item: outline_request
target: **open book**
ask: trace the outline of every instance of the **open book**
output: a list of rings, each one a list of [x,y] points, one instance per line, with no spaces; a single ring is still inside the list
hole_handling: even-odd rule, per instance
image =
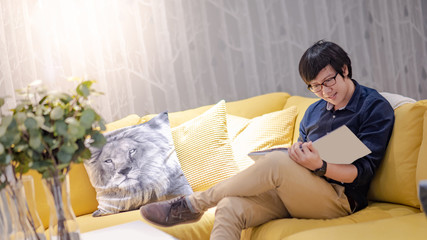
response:
[[[329,163],[344,164],[349,164],[371,152],[367,146],[360,141],[357,137],[347,126],[343,125],[330,133],[324,136],[313,142],[313,146],[317,149],[322,159]],[[252,152],[248,154],[254,161],[261,157],[270,152],[277,151],[282,151],[287,153],[287,148],[273,148],[268,150],[258,151]]]

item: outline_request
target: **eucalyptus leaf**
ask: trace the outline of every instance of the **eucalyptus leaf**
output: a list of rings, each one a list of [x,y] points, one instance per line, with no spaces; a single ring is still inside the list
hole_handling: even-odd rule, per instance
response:
[[[16,167],[15,171],[16,171],[22,174],[27,172],[31,169],[30,168],[29,164],[20,164]]]
[[[18,112],[14,117],[18,124],[23,124],[27,117],[25,113],[23,112]]]
[[[78,148],[77,144],[73,142],[67,142],[67,143],[63,145],[60,147],[60,151],[63,151],[70,154],[74,154]]]
[[[83,96],[81,97],[87,98],[89,96],[90,92],[90,90],[87,85],[81,84],[79,84],[76,90],[78,95]]]
[[[15,109],[16,112],[21,112],[25,110],[25,105],[27,105],[23,103],[18,105],[17,106]]]
[[[42,127],[43,126],[45,121],[44,117],[40,116],[35,116],[35,121],[36,119],[37,125],[38,127]]]
[[[5,104],[5,100],[2,98],[0,98],[0,107],[1,107]]]
[[[9,122],[7,127],[7,131],[16,131],[14,130],[18,131],[17,130],[18,125],[15,119],[13,117],[10,122]]]
[[[60,150],[59,152],[58,150],[57,157],[58,161],[59,159],[59,163],[63,163],[67,164],[70,163],[70,162],[72,158],[72,154],[66,152],[62,150]]]
[[[93,80],[85,80],[87,81],[83,81],[81,84],[86,86],[86,87],[90,89],[92,85],[95,81]]]
[[[54,124],[55,135],[60,136],[67,136],[68,134],[68,127],[66,123],[62,120],[56,120]]]
[[[53,149],[53,147],[55,143],[55,139],[53,138],[49,135],[43,135],[42,137],[44,142],[45,142],[50,149]]]
[[[90,159],[91,157],[91,151],[87,148],[86,148],[80,153],[80,157],[83,159]]]
[[[19,131],[15,130],[8,130],[1,138],[0,137],[1,141],[6,148],[8,148],[15,144],[19,142],[20,138],[20,136]]]
[[[65,123],[70,124],[79,125],[79,121],[74,117],[69,117],[65,119]]]
[[[92,137],[93,141],[91,144],[91,146],[98,148],[100,148],[105,145],[106,141],[106,139],[104,135],[99,132],[95,132],[91,137]]]
[[[40,153],[35,151],[30,148],[28,148],[26,152],[26,154],[33,162],[33,163],[41,161],[43,159],[45,163],[46,160],[44,159],[43,158],[41,154]]]
[[[95,111],[91,109],[87,109],[83,111],[81,117],[80,116],[80,121],[81,125],[87,129],[91,128],[94,121],[95,121],[96,115]]]
[[[6,134],[7,126],[0,125],[0,137],[4,136],[5,132]]]
[[[5,150],[5,149],[2,143],[0,143],[0,155],[4,154]]]
[[[68,163],[64,163],[62,164],[58,164],[57,166],[58,170],[62,171],[61,172],[69,167],[71,165]],[[62,177],[64,176],[59,176]]]
[[[47,125],[43,125],[41,126],[40,127],[40,128],[49,133],[52,133],[54,130],[54,128],[50,126],[51,127],[45,126]]]
[[[67,133],[68,133],[68,137],[75,139],[81,138],[85,136],[85,128],[83,126],[72,124],[73,125],[69,125]]]
[[[48,166],[51,166],[52,163],[45,161],[34,161],[32,164],[32,168],[35,169],[39,171],[47,169]]]
[[[42,144],[41,140],[41,136],[40,135],[38,136],[31,136],[29,140],[29,144],[31,148],[35,149],[39,149]]]
[[[60,108],[62,107],[57,106],[55,107],[54,107],[52,111],[50,113],[50,118],[53,120],[58,120],[63,119],[64,113],[64,109]]]
[[[10,164],[13,158],[12,155],[8,154],[6,154],[5,162],[5,166],[6,165]]]
[[[70,102],[71,100],[72,102],[72,97],[69,95],[65,93],[61,93],[56,96],[62,101],[62,102],[66,104]]]
[[[38,128],[39,124],[38,123],[34,118],[30,117],[26,118],[24,123],[27,129],[34,129]]]
[[[1,122],[1,126],[3,126],[7,128],[11,123],[13,120],[13,116],[9,116],[11,115],[3,117]]]
[[[105,123],[104,120],[101,119],[99,122],[100,129],[103,131],[107,130],[106,129]]]
[[[18,144],[14,147],[14,151],[18,153],[26,150],[27,148],[28,150],[28,144]]]

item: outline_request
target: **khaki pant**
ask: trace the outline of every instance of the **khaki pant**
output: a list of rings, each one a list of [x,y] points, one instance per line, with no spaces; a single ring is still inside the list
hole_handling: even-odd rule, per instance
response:
[[[203,192],[194,192],[189,198],[196,211],[204,211],[212,207],[217,206],[214,226],[210,238],[215,240],[222,239],[229,240],[240,239],[241,230],[262,224],[270,220],[289,217],[327,219],[345,216],[351,213],[350,207],[342,186],[329,183],[322,178],[316,176],[308,170],[291,160],[286,152],[272,152],[259,159],[249,168]]]

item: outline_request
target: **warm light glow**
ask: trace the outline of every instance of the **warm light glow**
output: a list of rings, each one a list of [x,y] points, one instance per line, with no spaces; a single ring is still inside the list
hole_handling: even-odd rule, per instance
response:
[[[39,53],[43,54],[41,65],[42,71],[48,71],[49,79],[42,79],[51,83],[58,81],[58,78],[66,79],[70,76],[81,76],[87,74],[89,67],[97,64],[104,59],[94,58],[93,56],[100,56],[104,55],[102,47],[105,41],[109,42],[109,46],[116,43],[110,40],[119,33],[113,32],[118,28],[110,28],[117,20],[117,8],[122,4],[116,4],[117,1],[82,1],[78,0],[74,1],[64,0],[40,0],[31,14],[34,44],[34,49]]]

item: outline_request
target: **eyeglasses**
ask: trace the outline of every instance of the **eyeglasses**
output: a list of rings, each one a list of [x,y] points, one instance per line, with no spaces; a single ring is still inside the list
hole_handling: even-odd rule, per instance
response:
[[[338,72],[336,72],[335,76],[324,81],[324,82],[320,84],[310,85],[307,86],[308,90],[309,90],[315,93],[320,92],[322,90],[323,86],[330,87],[336,84],[336,78],[338,74]]]

